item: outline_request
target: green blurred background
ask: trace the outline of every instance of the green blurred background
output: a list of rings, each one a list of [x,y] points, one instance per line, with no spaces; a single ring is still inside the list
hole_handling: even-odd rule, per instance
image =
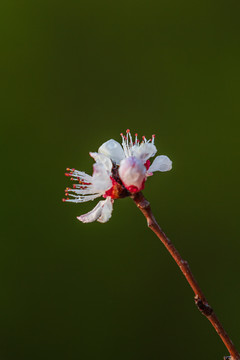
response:
[[[63,175],[67,166],[91,173],[93,161],[88,154],[110,138],[120,140],[119,133],[128,129],[148,137],[155,133],[158,154],[167,154],[173,161],[173,170],[168,173],[156,173],[147,183],[144,191],[161,226],[190,264],[208,299],[240,350],[239,226],[239,122],[240,44],[239,1],[197,1],[183,0],[121,1],[1,0],[1,56],[2,178],[0,264],[1,282],[0,311],[0,360],[49,360],[102,359],[106,360],[221,359],[227,352],[211,325],[195,308],[192,291],[159,240],[147,227],[142,215],[130,199],[115,201],[112,219],[107,223],[81,224],[75,217],[88,211],[97,203],[69,204],[61,202],[65,187],[70,185],[70,180]]]

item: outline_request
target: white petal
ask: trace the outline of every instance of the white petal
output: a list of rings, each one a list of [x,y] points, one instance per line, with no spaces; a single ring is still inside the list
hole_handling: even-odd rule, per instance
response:
[[[111,217],[113,209],[112,199],[109,197],[108,197],[105,202],[102,209],[102,213],[100,217],[99,217],[97,221],[103,223],[107,222]]]
[[[93,166],[94,172],[93,170],[92,183],[94,188],[96,192],[100,192],[108,190],[112,185],[112,181],[111,181],[109,173],[106,170],[104,166],[100,163],[95,163]]]
[[[102,144],[98,150],[99,153],[103,154],[108,157],[117,164],[119,164],[121,160],[125,157],[124,152],[121,145],[116,141],[112,139],[109,140],[103,144]]]
[[[90,152],[90,156],[96,161],[94,162],[98,162],[102,164],[103,166],[104,164],[105,169],[110,173],[112,169],[112,162],[109,157],[106,156],[100,153],[94,152]]]
[[[172,162],[168,157],[164,155],[160,155],[155,158],[152,164],[148,170],[148,173],[151,173],[157,171],[165,172],[171,170],[172,168]]]
[[[103,200],[98,203],[95,207],[94,209],[87,213],[76,218],[78,219],[78,220],[83,222],[84,223],[88,223],[96,221],[96,220],[102,223],[106,222],[110,219],[112,212],[113,207],[112,205],[112,201],[110,197],[109,197],[105,200]]]
[[[151,143],[143,143],[139,146],[133,146],[132,151],[133,156],[134,156],[140,160],[144,163],[151,157],[155,156],[155,155],[157,151],[156,146]]]
[[[119,169],[119,175],[126,188],[133,186],[139,189],[139,191],[142,187],[143,182],[145,178],[146,172],[146,168],[140,160],[135,157],[130,156],[126,158],[121,161]]]
[[[94,208],[94,209],[89,212],[78,217],[77,218],[78,220],[83,222],[84,223],[88,223],[96,221],[101,215],[102,211],[102,206],[105,201],[99,201],[99,202]]]

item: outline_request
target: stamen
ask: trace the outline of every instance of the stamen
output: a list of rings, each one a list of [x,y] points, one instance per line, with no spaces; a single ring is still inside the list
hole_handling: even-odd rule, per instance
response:
[[[129,129],[129,131],[130,145],[132,148],[133,144],[132,137],[130,131]]]
[[[131,151],[132,145],[133,147],[132,137],[129,129],[127,129],[126,132],[127,136],[126,137],[126,144],[127,152],[127,156],[131,156],[132,155]]]
[[[122,138],[122,145],[126,158],[128,156],[128,152],[126,144],[126,136],[123,135],[123,133],[120,134]]]
[[[152,137],[152,144],[154,144],[155,136],[155,134],[153,134]]]
[[[126,145],[128,149],[129,143],[129,134],[130,130],[128,128],[126,131]]]
[[[138,138],[137,140],[138,135],[139,134],[135,133],[135,140],[134,144],[136,145],[138,142]]]
[[[99,197],[103,195],[103,193],[96,193],[98,194],[84,195],[77,195],[71,194],[72,199],[67,198],[67,199],[64,200],[66,201],[78,203],[86,202],[92,200],[97,199],[95,198]]]

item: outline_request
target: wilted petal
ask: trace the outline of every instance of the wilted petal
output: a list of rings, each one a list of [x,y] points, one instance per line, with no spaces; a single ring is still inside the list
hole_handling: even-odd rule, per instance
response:
[[[94,208],[94,209],[89,212],[78,217],[76,218],[80,221],[84,223],[88,223],[96,221],[96,220],[101,216],[103,203],[105,203],[104,199],[103,201],[99,201],[99,202]]]
[[[154,160],[152,164],[148,170],[148,173],[151,173],[157,171],[165,172],[171,170],[172,168],[172,162],[167,156],[163,155],[159,156],[157,156]]]
[[[96,220],[99,222],[104,223],[108,221],[111,217],[113,209],[113,202],[111,198],[109,196],[105,201],[102,208],[102,212],[101,216]]]
[[[80,221],[84,223],[88,223],[96,221],[96,220],[102,223],[106,222],[110,219],[112,212],[113,207],[112,205],[112,201],[110,197],[109,197],[105,200],[100,201],[97,205],[96,205],[94,209],[87,213],[76,218]]]
[[[111,160],[117,164],[119,164],[121,160],[125,157],[124,152],[121,145],[116,141],[112,139],[109,140],[103,144],[102,144],[98,150],[98,152],[110,158]]]

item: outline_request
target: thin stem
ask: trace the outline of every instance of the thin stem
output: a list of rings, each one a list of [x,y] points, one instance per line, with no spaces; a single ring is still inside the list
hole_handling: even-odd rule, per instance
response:
[[[191,287],[195,295],[194,299],[196,304],[198,308],[201,312],[211,323],[222,340],[229,352],[231,356],[230,360],[240,360],[240,355],[236,349],[230,338],[219,321],[213,310],[207,301],[202,291],[194,277],[191,271],[187,261],[183,260],[183,259],[173,244],[167,237],[158,224],[153,215],[151,209],[150,204],[145,198],[141,192],[140,192],[132,196],[132,198],[137,206],[146,218],[148,226],[158,237],[162,242],[175,261],[185,277],[187,281]],[[229,359],[229,357],[225,357],[225,359]]]

